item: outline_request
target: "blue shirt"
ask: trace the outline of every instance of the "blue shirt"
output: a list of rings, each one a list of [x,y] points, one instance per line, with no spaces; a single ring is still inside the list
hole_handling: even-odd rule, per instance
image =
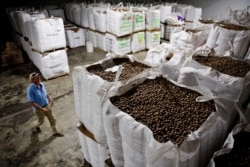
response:
[[[44,84],[40,82],[39,85],[40,83],[40,88],[35,84],[34,83],[30,84],[27,90],[27,100],[28,102],[32,102],[36,103],[40,106],[42,107],[48,104],[49,103],[47,97],[47,92]],[[37,110],[35,109],[37,108],[33,107],[32,106],[33,110]]]

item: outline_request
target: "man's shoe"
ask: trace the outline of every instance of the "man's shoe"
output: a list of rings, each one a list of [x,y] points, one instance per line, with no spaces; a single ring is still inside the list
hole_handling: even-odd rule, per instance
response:
[[[37,133],[41,133],[41,128],[40,127],[36,127],[35,129]]]
[[[57,133],[52,134],[57,137],[61,137],[65,136],[61,133],[57,132]]]

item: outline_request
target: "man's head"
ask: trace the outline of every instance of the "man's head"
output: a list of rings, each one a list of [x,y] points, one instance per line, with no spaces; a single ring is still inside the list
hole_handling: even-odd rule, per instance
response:
[[[39,73],[35,72],[32,72],[29,76],[29,78],[30,82],[37,83],[41,82],[40,81],[40,77]]]

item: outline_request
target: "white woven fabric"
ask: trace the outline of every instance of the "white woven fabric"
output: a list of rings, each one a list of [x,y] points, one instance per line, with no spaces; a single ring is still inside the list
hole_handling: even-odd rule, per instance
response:
[[[107,11],[107,32],[108,32],[115,35],[119,37],[122,36],[128,35],[132,33],[133,23],[133,14],[129,9],[121,7],[120,7],[116,9],[108,8]]]
[[[214,49],[215,53],[215,55],[219,55],[220,56],[225,55],[226,52],[230,51],[232,52],[232,56],[239,59],[243,59],[248,49],[250,41],[250,30],[231,30],[221,26],[214,24],[212,27],[207,40],[206,45],[210,48]]]
[[[32,47],[36,50],[40,52],[44,52],[52,50],[66,47],[66,42],[64,26],[63,21],[61,18],[47,18],[45,19],[37,19],[31,22],[30,26],[31,34],[32,34],[31,37]]]
[[[78,130],[78,134],[80,142],[80,143],[84,157],[92,166],[93,167],[106,167],[105,160],[108,159],[108,155],[109,153],[107,147],[107,145],[102,145],[98,143],[90,138],[86,136],[79,131]]]
[[[151,130],[147,127],[137,122],[130,116],[111,104],[109,98],[104,103],[103,109],[104,121],[107,134],[107,138],[112,160],[115,166],[119,166],[130,167],[134,166],[141,167],[153,167],[172,166],[170,167],[191,166],[196,167],[205,166],[212,156],[213,153],[222,142],[226,135],[229,124],[227,117],[223,117],[223,113],[232,114],[232,103],[222,99],[214,100],[217,107],[217,111],[209,116],[209,117],[199,129],[188,136],[188,139],[184,141],[180,147],[176,147],[171,141],[164,143],[157,142],[154,138]],[[135,79],[131,80],[125,84],[110,89],[108,97],[118,96],[126,92],[136,85],[140,84],[148,77],[152,78],[162,74],[161,72],[157,72],[154,70],[143,73]],[[214,99],[210,91],[202,87],[190,87],[171,81],[178,86],[183,86],[187,88],[195,90],[201,93],[204,99]]]
[[[132,8],[133,16],[133,32],[136,32],[145,30],[145,10],[142,8]]]
[[[105,97],[111,86],[113,86],[115,82],[111,82],[104,80],[100,77],[94,74],[87,71],[87,68],[93,65],[97,65],[97,64],[101,65],[105,69],[114,67],[113,58],[130,58],[131,62],[136,61],[140,62],[134,56],[130,55],[122,56],[110,55],[110,56],[93,64],[88,65],[84,66],[78,66],[74,68],[73,73],[73,83],[75,102],[75,108],[76,114],[79,120],[84,123],[85,127],[91,132],[92,132],[96,140],[100,143],[107,143],[105,130],[103,122],[102,109],[103,101]]]
[[[181,29],[177,27],[178,28],[174,27],[176,28],[172,31],[170,39],[170,43],[173,47],[177,47],[181,49],[185,49],[194,51],[194,50],[200,46],[204,45],[208,37],[209,31],[205,30],[199,30],[198,32],[194,32],[182,30]]]
[[[93,12],[94,12],[94,20],[95,28],[97,31],[105,33],[107,30],[107,8],[103,8],[97,7],[99,8],[95,8]]]
[[[68,27],[70,28],[65,29],[66,37],[67,46],[69,46],[71,48],[75,48],[81,46],[85,46],[85,36],[83,28],[78,28],[74,26],[72,27]]]
[[[69,74],[70,70],[69,70],[67,53],[65,49],[61,50],[59,50],[52,52],[48,52],[43,54],[33,51],[32,52],[32,59],[31,59],[35,65],[40,71],[42,75],[45,79],[49,79],[64,75]]]
[[[86,4],[82,4],[81,7],[81,22],[80,23],[82,24],[79,24],[83,27],[88,28],[89,27],[88,16],[88,12],[89,8]]]
[[[155,7],[150,7],[152,8],[149,8],[145,10],[146,16],[146,30],[160,30],[160,9]]]
[[[96,47],[102,49],[103,51],[107,51],[106,40],[106,34],[104,34],[96,32],[95,34],[96,40]]]
[[[160,39],[160,32],[161,34],[160,30],[158,31],[146,31],[146,48],[149,49],[150,49],[155,46],[160,44],[161,37]]]
[[[145,39],[145,32],[143,31],[144,32],[139,32],[132,34],[131,43],[131,49],[132,53],[134,53],[145,50],[146,49],[145,42],[146,44]]]
[[[107,33],[106,36],[106,41],[107,51],[118,55],[125,55],[131,52],[131,44],[130,46],[131,40],[131,36],[119,37],[114,36],[114,35]]]

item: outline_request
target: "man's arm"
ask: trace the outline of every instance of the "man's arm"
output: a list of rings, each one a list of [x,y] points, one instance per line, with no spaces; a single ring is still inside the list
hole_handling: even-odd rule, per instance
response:
[[[53,105],[54,101],[52,97],[48,95],[47,94],[47,98],[50,104]]]
[[[45,107],[44,109],[43,107],[38,105],[37,103],[33,102],[29,102],[30,105],[34,107],[38,110],[43,112],[47,112],[48,111]]]

